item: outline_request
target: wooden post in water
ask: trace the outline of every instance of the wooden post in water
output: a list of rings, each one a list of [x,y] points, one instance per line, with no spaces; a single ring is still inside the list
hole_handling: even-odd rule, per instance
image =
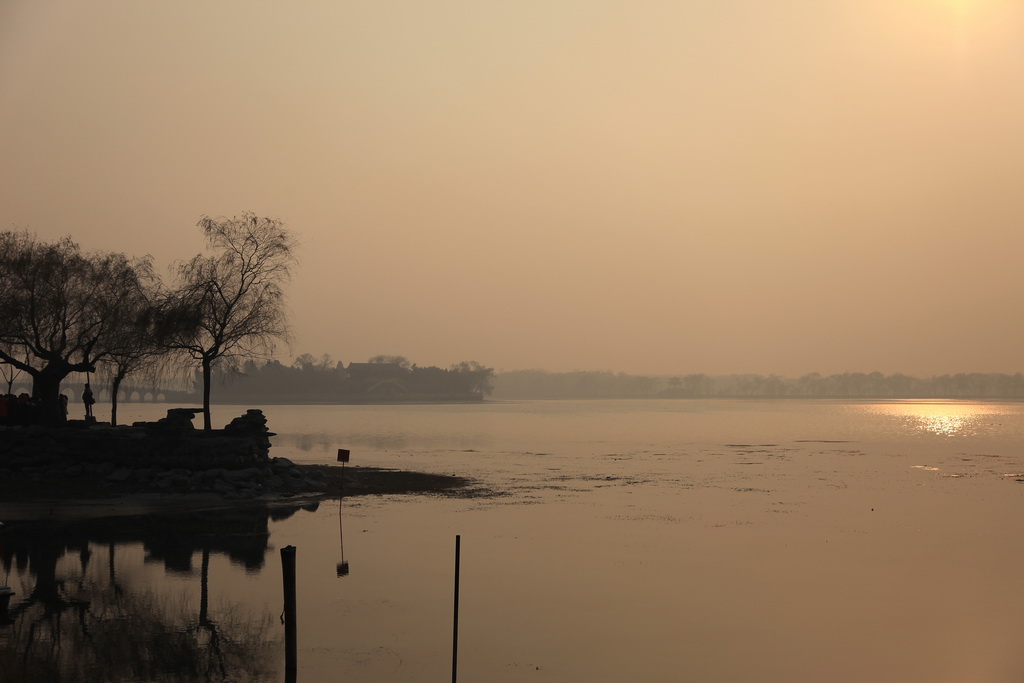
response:
[[[459,599],[460,567],[460,535],[456,535],[455,542],[455,568],[454,591],[454,615],[453,638],[452,679],[452,683],[457,683],[458,643]]]
[[[349,564],[345,559],[344,551],[343,522],[343,499],[339,499],[339,540],[341,560],[336,566],[336,574],[338,578],[349,575]]]
[[[337,461],[341,463],[340,492],[340,497],[344,498],[344,465],[350,461],[350,451],[347,449],[338,449]]]
[[[286,681],[295,681],[297,674],[297,644],[296,621],[296,546],[289,545],[281,548],[281,552],[284,598],[285,646],[285,669]]]

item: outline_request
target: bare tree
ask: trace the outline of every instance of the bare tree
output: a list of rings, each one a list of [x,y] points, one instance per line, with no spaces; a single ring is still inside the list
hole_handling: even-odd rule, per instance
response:
[[[210,396],[212,369],[216,366],[231,368],[243,359],[270,356],[277,341],[288,339],[288,328],[282,285],[288,280],[295,262],[296,241],[279,220],[260,217],[248,212],[240,216],[216,219],[204,216],[198,223],[213,254],[197,256],[177,267],[179,286],[172,300],[186,318],[190,316],[198,323],[193,333],[173,334],[168,346],[184,351],[202,366],[204,429],[211,429]]]
[[[157,387],[176,386],[180,388],[188,385],[193,373],[180,362],[180,351],[173,346],[174,341],[195,333],[199,326],[193,311],[184,309],[180,301],[164,290],[158,278],[147,271],[144,289],[147,305],[131,318],[132,324],[126,326],[124,339],[117,349],[109,354],[97,368],[98,378],[110,383],[111,403],[111,425],[118,425],[118,410],[123,382],[130,376],[140,377],[156,393]]]
[[[174,375],[175,365],[169,360],[175,350],[172,346],[172,341],[195,333],[198,328],[198,320],[162,290],[161,284],[146,261],[140,269],[140,285],[143,296],[133,302],[137,308],[129,317],[130,324],[123,328],[124,339],[104,361],[111,384],[111,424],[116,426],[120,388],[126,376],[147,370],[147,377],[156,385]]]
[[[11,394],[13,390],[13,386],[18,376],[22,375],[22,370],[0,359],[0,373],[7,385],[6,393]],[[17,353],[9,346],[5,350],[7,355],[11,355]],[[23,354],[26,365],[30,362],[30,355],[26,352]]]
[[[0,232],[0,361],[30,375],[33,380],[33,397],[41,402],[40,422],[57,425],[65,419],[59,403],[60,383],[72,372],[94,372],[97,364],[122,348],[127,337],[126,330],[135,325],[146,300],[142,284],[149,260],[133,260],[120,253],[82,253],[78,245],[67,237],[52,243],[41,242],[27,232]]]

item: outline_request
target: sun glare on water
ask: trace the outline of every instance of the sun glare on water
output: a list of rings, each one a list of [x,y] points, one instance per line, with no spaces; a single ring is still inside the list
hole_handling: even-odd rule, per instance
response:
[[[906,431],[941,436],[974,436],[1002,412],[1003,408],[997,405],[950,402],[931,402],[925,403],[908,401],[871,405],[869,410],[877,414],[881,414],[900,422]]]

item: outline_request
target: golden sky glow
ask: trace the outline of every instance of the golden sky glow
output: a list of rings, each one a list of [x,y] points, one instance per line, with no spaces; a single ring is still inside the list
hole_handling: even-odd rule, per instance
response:
[[[5,227],[30,227],[48,238],[70,233],[87,246],[153,254],[164,263],[199,250],[198,217],[252,211],[285,219],[303,237],[302,265],[291,292],[298,352],[329,353],[346,362],[394,352],[431,365],[473,358],[500,368],[607,369],[635,372],[900,372],[1017,371],[1024,334],[1019,256],[1024,250],[1024,87],[1024,17],[1024,5],[1006,0],[793,0],[736,2],[571,0],[560,2],[350,2],[5,0],[0,6],[0,212]]]

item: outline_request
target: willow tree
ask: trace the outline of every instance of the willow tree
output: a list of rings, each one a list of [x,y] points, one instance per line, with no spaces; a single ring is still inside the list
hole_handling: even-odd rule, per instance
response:
[[[189,311],[182,311],[179,304],[163,292],[159,282],[148,267],[141,274],[145,304],[137,310],[124,330],[124,338],[104,361],[111,386],[111,424],[115,427],[118,423],[119,392],[123,381],[131,374],[147,371],[151,378],[166,379],[173,374],[172,349],[171,344],[174,340],[196,333],[197,323]]]
[[[175,335],[168,345],[185,352],[200,365],[202,373],[204,429],[211,430],[210,400],[212,371],[215,367],[232,368],[245,359],[271,356],[277,342],[287,339],[289,331],[283,289],[295,264],[296,241],[281,221],[246,213],[232,218],[212,218],[204,216],[198,223],[211,254],[201,254],[177,266],[178,287],[172,298],[174,307],[185,317],[195,320],[194,332]]]
[[[33,397],[41,402],[40,422],[51,425],[64,421],[59,399],[60,384],[70,373],[95,372],[97,365],[124,347],[140,317],[149,316],[146,283],[149,271],[148,259],[130,259],[123,254],[102,252],[84,253],[69,237],[50,243],[41,241],[27,231],[0,232],[0,362],[31,375],[33,384]]]

